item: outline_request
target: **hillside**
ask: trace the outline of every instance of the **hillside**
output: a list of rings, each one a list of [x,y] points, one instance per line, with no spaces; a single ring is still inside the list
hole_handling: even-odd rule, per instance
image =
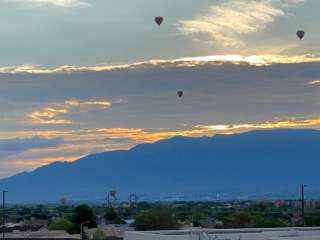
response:
[[[37,169],[29,173],[25,172],[0,181],[0,189],[8,189],[8,201],[55,201],[63,196],[75,200],[93,200],[105,198],[105,192],[113,188],[124,194],[132,192],[157,196],[172,194],[198,194],[206,192],[218,192],[222,194],[258,194],[256,195],[274,192],[288,193],[296,191],[302,182],[316,186],[320,185],[319,173],[320,165],[319,157],[320,141],[320,131],[312,130],[287,130],[254,131],[246,133],[230,135],[217,135],[213,137],[190,138],[184,137],[176,137],[151,144],[145,144],[139,145],[127,151],[113,151],[88,156],[71,163],[57,162]]]

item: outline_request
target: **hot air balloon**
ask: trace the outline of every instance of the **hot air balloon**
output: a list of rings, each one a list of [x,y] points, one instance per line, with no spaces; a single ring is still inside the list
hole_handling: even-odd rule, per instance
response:
[[[180,99],[183,95],[183,91],[178,91],[177,94],[179,98],[180,96]]]
[[[298,30],[296,34],[301,41],[305,35],[305,32],[302,30]]]
[[[155,17],[154,21],[156,22],[159,27],[162,23],[163,23],[164,19],[163,17],[159,16],[157,17]]]

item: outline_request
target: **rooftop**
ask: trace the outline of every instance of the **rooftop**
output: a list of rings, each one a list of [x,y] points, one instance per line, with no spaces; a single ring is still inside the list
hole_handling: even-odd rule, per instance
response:
[[[198,229],[188,230],[166,231],[135,232],[126,232],[125,235],[124,240],[182,240],[186,239],[191,240],[255,240],[320,240],[320,226],[315,228],[281,228],[259,229]]]

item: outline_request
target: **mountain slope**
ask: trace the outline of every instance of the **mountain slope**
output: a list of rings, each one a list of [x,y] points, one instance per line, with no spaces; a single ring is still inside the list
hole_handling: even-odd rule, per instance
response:
[[[6,189],[10,192],[8,196],[11,201],[54,201],[63,196],[76,200],[85,199],[102,199],[106,191],[114,188],[123,193],[135,192],[139,194],[162,195],[173,193],[183,194],[188,193],[216,192],[223,193],[257,193],[295,191],[302,182],[320,186],[318,175],[320,167],[319,155],[320,143],[320,131],[312,130],[283,130],[255,131],[239,134],[197,138],[177,137],[151,144],[145,144],[139,145],[127,151],[115,151],[97,154],[88,156],[71,163],[54,163],[37,169],[29,173],[22,173],[0,181],[0,189]]]

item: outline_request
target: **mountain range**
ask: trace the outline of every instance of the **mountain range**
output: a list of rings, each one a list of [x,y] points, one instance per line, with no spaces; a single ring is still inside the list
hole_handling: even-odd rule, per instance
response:
[[[73,162],[56,162],[39,168],[33,171],[20,173],[11,177],[0,180],[0,189],[8,189],[8,200],[12,202],[28,202],[57,201],[62,197],[73,200],[104,200],[107,191],[115,189],[123,196],[133,193],[143,196],[155,197],[175,195],[184,196],[191,195],[195,197],[205,193],[222,196],[262,196],[269,193],[280,194],[299,192],[299,186],[303,183],[310,185],[310,189],[315,192],[320,185],[320,130],[305,130],[281,129],[279,130],[261,130],[229,135],[217,135],[210,137],[191,138],[179,136],[149,144],[138,145],[129,150],[113,151],[90,155]]]

